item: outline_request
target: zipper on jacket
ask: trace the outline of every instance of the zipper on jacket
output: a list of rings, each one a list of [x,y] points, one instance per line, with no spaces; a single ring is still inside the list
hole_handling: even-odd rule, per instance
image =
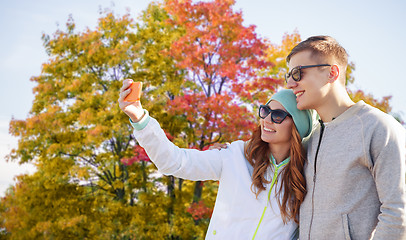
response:
[[[314,194],[316,181],[317,171],[317,163],[318,155],[322,139],[323,134],[324,132],[325,126],[322,120],[320,118],[319,120],[321,127],[319,140],[315,156],[314,167],[313,185],[312,194],[312,200],[311,198],[312,204],[312,210],[310,224],[309,228],[308,239],[310,240],[311,230],[313,221],[314,213]]]
[[[278,173],[280,168],[285,165],[290,161],[290,157],[286,159],[279,165],[277,165],[273,156],[271,154],[271,161],[274,168],[274,175],[272,179],[271,185],[268,192],[267,198],[267,202],[265,206],[262,214],[256,229],[252,238],[252,240],[256,239],[255,238],[262,221],[266,212],[267,207],[270,202],[271,194],[271,192],[273,188],[273,186],[277,185],[277,181]]]

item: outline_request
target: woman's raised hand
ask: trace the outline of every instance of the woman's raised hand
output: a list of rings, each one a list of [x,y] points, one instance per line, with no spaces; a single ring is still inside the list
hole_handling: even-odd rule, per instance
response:
[[[130,117],[133,122],[138,122],[143,117],[144,113],[144,111],[141,105],[140,101],[130,102],[128,102],[124,100],[131,91],[130,87],[133,82],[133,80],[129,79],[125,79],[124,81],[123,79],[123,84],[120,90],[118,101],[120,109]]]

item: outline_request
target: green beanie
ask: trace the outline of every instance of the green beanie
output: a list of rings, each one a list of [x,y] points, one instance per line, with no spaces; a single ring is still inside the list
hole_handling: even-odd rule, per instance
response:
[[[271,98],[266,104],[267,106],[270,101],[274,100],[279,102],[287,111],[292,117],[296,127],[302,139],[309,135],[312,130],[312,115],[310,110],[301,110],[297,109],[296,97],[292,90],[288,89],[281,89],[271,97]]]

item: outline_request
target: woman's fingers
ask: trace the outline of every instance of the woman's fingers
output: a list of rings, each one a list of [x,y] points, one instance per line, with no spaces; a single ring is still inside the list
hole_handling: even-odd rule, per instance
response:
[[[133,81],[132,79],[125,79],[124,81],[123,79],[123,83],[122,86],[120,90],[120,92],[122,92],[129,88],[131,85]]]
[[[121,102],[119,101],[124,101],[124,100],[131,91],[131,88],[130,87],[133,81],[134,80],[129,79],[125,79],[124,81],[123,79],[123,83],[121,88],[120,89],[119,97],[118,101]]]
[[[209,150],[215,149],[220,150],[226,148],[228,148],[226,147],[230,144],[228,143],[214,143],[213,145],[209,147]]]
[[[124,100],[131,91],[131,89],[129,88],[125,90],[121,92],[120,91],[119,98],[119,102],[120,100],[124,101]]]

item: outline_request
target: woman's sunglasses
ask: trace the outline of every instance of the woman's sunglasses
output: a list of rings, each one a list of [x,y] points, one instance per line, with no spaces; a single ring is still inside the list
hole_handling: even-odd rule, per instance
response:
[[[263,119],[265,119],[270,113],[271,115],[271,121],[277,124],[278,124],[282,123],[287,116],[292,117],[290,114],[284,111],[279,109],[273,110],[267,105],[260,105],[259,112],[259,117]]]
[[[301,69],[311,68],[315,67],[330,66],[332,66],[329,64],[317,64],[319,65],[314,65],[298,66],[294,68],[289,72],[285,74],[285,80],[287,84],[289,78],[292,77],[293,80],[296,81],[296,82],[301,80],[301,76],[302,74]]]

